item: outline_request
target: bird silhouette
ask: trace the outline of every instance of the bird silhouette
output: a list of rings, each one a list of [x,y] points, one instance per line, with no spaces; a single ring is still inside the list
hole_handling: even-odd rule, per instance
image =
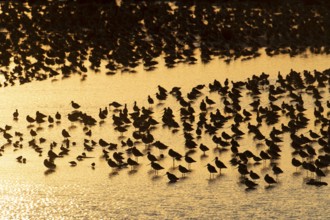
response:
[[[219,168],[219,171],[221,175],[221,169],[226,169],[227,168],[223,162],[218,159],[218,157],[215,157],[214,161],[215,160],[216,167]]]
[[[185,156],[185,160],[188,165],[188,169],[190,170],[190,168],[191,164],[197,162],[195,160],[186,154]]]
[[[207,168],[210,174],[210,179],[212,179],[214,173],[218,173],[217,172],[216,168],[212,165],[208,163],[207,166]]]
[[[152,154],[150,153],[152,152],[148,152],[147,154],[147,158],[150,162],[154,162],[159,160],[156,158],[157,157]]]
[[[246,185],[248,189],[254,189],[257,185],[258,187],[258,184],[252,181],[247,178],[244,179],[244,184]]]
[[[166,172],[166,174],[168,178],[170,183],[174,183],[178,181],[180,179],[173,174],[169,172]]]
[[[186,173],[191,172],[190,170],[185,167],[181,165],[179,165],[178,168],[181,173],[182,173],[182,177],[184,177]]]
[[[163,167],[159,164],[155,162],[152,162],[150,163],[152,168],[155,172],[155,175],[158,175],[158,171],[164,169],[164,167]]]
[[[77,103],[73,101],[71,101],[71,106],[75,109],[79,109],[80,107],[81,106]]]
[[[14,120],[18,120],[19,112],[18,114],[18,110],[17,108],[13,114],[13,116]]]
[[[265,182],[269,184],[267,185],[270,186],[273,184],[277,183],[273,177],[269,176],[269,174],[266,174],[264,178]]]
[[[62,136],[67,139],[70,137],[71,137],[69,133],[68,134],[68,130],[67,132],[64,128],[62,131]]]
[[[50,160],[46,159],[44,161],[45,168],[46,167],[51,170],[54,170],[56,168],[56,164],[54,164],[54,162]]]
[[[140,164],[138,162],[130,158],[127,159],[127,163],[130,167],[131,165],[131,170],[133,170],[135,166],[138,166]]]

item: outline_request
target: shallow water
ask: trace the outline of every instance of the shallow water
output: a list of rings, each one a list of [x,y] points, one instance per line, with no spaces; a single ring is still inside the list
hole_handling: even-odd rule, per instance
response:
[[[86,80],[81,82],[81,76],[74,76],[68,79],[49,80],[42,82],[34,82],[26,85],[10,87],[0,89],[0,95],[2,102],[0,106],[0,128],[7,124],[14,126],[9,133],[16,131],[24,133],[23,149],[15,149],[11,146],[5,146],[0,159],[0,197],[0,214],[1,218],[62,219],[156,219],[270,219],[274,218],[285,219],[325,219],[330,213],[327,207],[330,201],[329,195],[329,187],[315,187],[306,185],[304,181],[308,174],[303,170],[296,171],[291,164],[291,149],[288,143],[290,139],[288,135],[283,135],[282,154],[279,165],[285,172],[279,176],[279,184],[269,188],[262,178],[257,181],[259,185],[256,190],[246,191],[244,184],[240,183],[237,168],[230,165],[231,151],[221,152],[210,150],[204,158],[199,148],[192,156],[197,162],[192,165],[192,172],[174,184],[169,184],[165,174],[167,170],[181,177],[179,170],[172,168],[172,160],[164,150],[165,158],[158,162],[166,168],[155,176],[146,157],[139,158],[140,165],[132,171],[129,168],[114,172],[101,157],[103,148],[96,146],[93,152],[86,152],[91,158],[80,161],[76,167],[70,167],[68,162],[83,152],[83,142],[86,137],[82,130],[83,126],[78,123],[71,124],[64,115],[72,111],[71,99],[80,104],[82,110],[97,118],[99,108],[105,108],[112,100],[127,104],[131,112],[134,100],[140,106],[148,107],[147,96],[151,95],[154,99],[158,84],[169,90],[174,86],[180,86],[184,95],[198,84],[207,84],[216,79],[222,82],[227,78],[234,81],[245,80],[253,74],[268,73],[273,83],[279,70],[284,75],[292,69],[297,71],[317,69],[321,71],[330,67],[329,56],[313,55],[292,58],[282,55],[271,58],[264,56],[257,59],[243,62],[238,60],[227,65],[221,60],[216,59],[206,65],[199,63],[193,65],[181,64],[175,69],[166,69],[160,65],[154,72],[145,72],[141,66],[137,70],[137,74],[125,73],[107,77],[103,72],[96,74],[90,72]],[[37,125],[27,128],[28,124],[25,119],[26,115],[34,115],[37,110],[48,115],[53,115],[59,110],[62,114],[61,123],[49,128],[47,123],[39,126],[37,138],[44,137],[47,141],[41,145],[44,149],[43,155],[39,156],[26,144],[32,138],[29,134],[30,129],[37,129]],[[54,141],[60,144],[64,140],[60,132],[64,128],[71,133],[71,140],[76,142],[77,146],[71,146],[69,156],[56,159],[57,168],[55,172],[49,174],[42,163],[47,156],[50,143]],[[114,143],[118,143],[118,151],[125,151],[127,147],[122,149],[120,142],[131,136],[128,131],[123,139],[118,138],[120,134],[113,130],[112,121],[109,116],[105,123],[92,127],[92,139],[97,141],[101,138]],[[183,155],[185,151],[182,130],[175,134],[159,125],[153,133],[155,140],[160,140]],[[179,106],[173,97],[169,96],[164,105],[153,105],[154,118],[161,123],[162,108],[170,106],[179,122]],[[214,179],[210,179],[205,165],[212,162],[216,155],[229,167]],[[249,168],[255,171],[263,177],[266,173],[273,174],[268,161],[266,164],[255,165],[251,164]],[[242,148],[257,152],[263,148],[256,148],[256,143],[248,134],[241,142]],[[211,148],[215,147],[210,135],[204,135],[196,142],[205,144]],[[203,93],[213,99],[221,106],[219,96],[215,94],[208,94],[208,89],[204,88]],[[26,164],[17,163],[15,158],[21,155],[28,159]],[[18,121],[12,121],[12,114],[16,108],[20,114]],[[243,98],[242,107],[246,107],[253,99]],[[312,107],[312,100],[306,98],[305,108]],[[136,146],[145,153],[145,145],[137,142]],[[325,93],[324,101],[329,100],[329,93]],[[159,155],[158,149],[152,149],[152,153]],[[90,168],[92,161],[96,163],[95,169]],[[220,131],[230,131],[228,125]],[[266,127],[261,132],[269,132],[270,127]],[[312,116],[312,110],[308,109],[307,114]],[[329,182],[329,176],[321,180]],[[185,161],[176,163],[186,166]],[[5,140],[1,137],[1,143],[6,144]],[[59,146],[53,150],[59,153]],[[199,98],[195,107],[201,102]],[[310,125],[312,130],[318,128]]]

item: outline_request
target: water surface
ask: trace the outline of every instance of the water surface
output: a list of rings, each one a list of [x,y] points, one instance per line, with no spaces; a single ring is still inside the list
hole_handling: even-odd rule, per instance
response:
[[[105,108],[112,100],[127,104],[131,112],[135,100],[139,106],[148,107],[147,96],[151,95],[154,99],[158,84],[169,90],[174,86],[180,86],[184,95],[198,84],[207,84],[216,79],[222,83],[226,78],[234,81],[245,80],[254,74],[258,75],[264,72],[270,75],[270,81],[274,82],[278,73],[286,74],[292,69],[299,71],[316,69],[321,71],[329,67],[329,57],[324,55],[312,55],[291,58],[283,54],[272,58],[264,56],[257,59],[243,62],[238,60],[229,64],[217,59],[206,65],[199,62],[195,65],[181,64],[175,69],[164,68],[162,64],[153,72],[144,71],[142,66],[137,68],[137,74],[122,73],[107,77],[103,70],[96,74],[89,72],[86,81],[81,81],[81,76],[75,75],[67,79],[49,80],[1,89],[0,121],[3,128],[7,123],[13,127],[10,133],[17,131],[24,133],[23,148],[14,150],[13,146],[5,145],[0,160],[0,183],[1,207],[0,216],[6,218],[59,219],[120,219],[124,218],[135,219],[180,219],[184,218],[195,219],[266,219],[274,218],[287,219],[325,219],[330,213],[327,207],[329,203],[329,187],[315,187],[306,185],[304,181],[307,177],[307,171],[295,169],[291,164],[290,135],[283,135],[282,154],[279,165],[285,172],[280,176],[278,185],[268,188],[262,177],[256,190],[246,191],[244,185],[240,183],[237,168],[230,165],[231,151],[219,153],[210,149],[205,158],[199,149],[192,156],[197,162],[192,165],[192,172],[174,184],[169,184],[165,174],[167,170],[181,177],[177,169],[172,169],[172,161],[166,151],[162,152],[166,157],[159,162],[166,168],[155,176],[146,157],[139,158],[139,165],[134,172],[127,168],[115,173],[101,156],[103,150],[98,146],[91,152],[86,152],[91,158],[80,161],[76,167],[70,167],[68,162],[83,152],[84,133],[82,124],[70,123],[65,116],[72,111],[71,99],[80,104],[82,110],[97,118],[99,108]],[[31,139],[30,129],[37,129],[38,126],[29,127],[25,119],[26,115],[34,115],[37,110],[48,115],[54,115],[58,110],[63,116],[61,123],[49,128],[47,123],[40,126],[37,138],[44,137],[47,141],[40,145],[45,149],[41,157],[26,143]],[[63,140],[60,132],[64,128],[69,131],[77,146],[71,146],[69,156],[56,159],[56,172],[48,173],[42,162],[46,158],[50,143],[55,140],[60,146]],[[109,116],[105,123],[92,127],[92,139],[97,141],[101,138],[118,144],[118,151],[125,152],[126,148],[121,148],[121,142],[131,136],[128,131],[123,138],[117,138],[121,135],[113,129],[112,121]],[[170,129],[163,129],[160,124],[153,134],[156,140],[161,140],[180,153],[185,154],[184,141],[181,130],[174,135]],[[211,181],[205,165],[212,162],[216,155],[229,167]],[[160,122],[163,108],[170,105],[179,122],[179,106],[173,97],[169,96],[164,105],[153,105],[154,118]],[[248,166],[262,176],[268,173],[273,174],[268,163]],[[247,136],[241,142],[243,149],[252,149],[256,153],[263,148],[256,148],[257,143]],[[210,135],[204,135],[197,142],[215,148]],[[203,93],[216,101],[221,108],[220,95],[208,93],[208,89],[204,88]],[[26,164],[17,163],[15,158],[22,155],[27,159]],[[12,114],[16,108],[20,114],[18,121],[12,121]],[[247,96],[242,99],[242,106],[247,107],[252,100]],[[326,86],[323,101],[329,100],[329,85]],[[137,143],[137,147],[146,154],[144,143]],[[313,104],[311,99],[306,98],[306,107],[312,108]],[[264,126],[262,131],[266,133],[272,128]],[[151,149],[154,154],[159,155],[158,149]],[[90,168],[92,161],[96,163],[95,169]],[[230,133],[230,128],[226,127],[221,130]],[[308,109],[307,114],[312,117],[312,109]],[[262,97],[263,104],[267,105],[266,97]],[[194,104],[197,109],[201,99]],[[185,161],[177,163],[186,166]],[[53,150],[59,152],[59,146]],[[323,181],[329,182],[328,176]],[[319,128],[309,125],[313,129]]]

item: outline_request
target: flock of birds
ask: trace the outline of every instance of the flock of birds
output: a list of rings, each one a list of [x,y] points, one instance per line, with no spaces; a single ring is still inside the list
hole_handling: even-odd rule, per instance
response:
[[[195,54],[196,50],[200,51],[200,60],[205,63],[216,57],[221,58],[228,63],[235,59],[241,58],[245,60],[260,56],[260,49],[265,49],[267,55],[288,54],[294,56],[306,52],[309,48],[312,53],[322,53],[329,54],[330,50],[328,38],[329,28],[326,24],[329,19],[329,5],[327,1],[319,1],[313,5],[292,3],[288,1],[249,1],[248,7],[236,1],[217,1],[213,2],[195,1],[122,1],[120,6],[114,1],[68,1],[4,1],[0,2],[1,12],[0,42],[2,49],[0,56],[1,73],[5,79],[0,85],[4,87],[9,86],[28,83],[35,80],[42,80],[59,75],[66,77],[78,73],[85,77],[89,67],[95,71],[100,71],[101,67],[105,66],[108,76],[120,72],[136,73],[135,67],[143,65],[146,71],[156,69],[158,63],[157,58],[163,56],[167,67],[171,68],[182,62],[191,64],[196,63],[198,58]],[[86,66],[87,60],[91,66]]]
[[[37,111],[35,116],[27,115],[24,120],[17,109],[13,114],[14,120],[27,121],[30,140],[26,142],[26,134],[13,130],[12,126],[6,125],[1,131],[6,142],[1,148],[1,155],[11,145],[16,151],[27,143],[39,156],[44,157],[43,164],[49,174],[57,169],[56,161],[68,156],[72,147],[79,147],[76,140],[71,136],[69,128],[61,128],[62,142],[46,140],[38,130],[46,125],[50,127],[61,125],[61,121],[68,120],[72,126],[83,128],[84,135],[83,152],[70,161],[68,166],[76,166],[95,151],[102,151],[100,158],[108,164],[111,175],[128,169],[136,173],[140,166],[149,165],[155,176],[166,175],[170,183],[174,183],[193,174],[198,154],[204,167],[203,167],[211,180],[222,175],[229,166],[235,167],[240,177],[239,181],[249,189],[254,189],[262,183],[258,179],[263,178],[267,186],[273,186],[280,181],[280,175],[285,171],[280,166],[282,149],[292,149],[292,166],[296,168],[296,172],[306,172],[308,184],[318,186],[328,185],[321,179],[327,175],[330,162],[330,103],[329,99],[330,89],[330,69],[321,72],[315,71],[291,72],[285,76],[279,73],[276,79],[270,79],[268,74],[255,75],[245,81],[230,82],[227,78],[223,83],[215,80],[207,85],[202,84],[194,86],[188,94],[183,94],[179,86],[168,90],[159,85],[156,93],[147,97],[148,106],[139,106],[135,101],[131,110],[126,103],[111,102],[108,106],[100,108],[96,117],[83,111],[79,103],[71,102],[72,110],[67,116],[58,112],[53,116]],[[94,140],[93,130],[94,126],[99,126],[111,120],[111,127],[118,138],[114,143],[103,137]],[[168,131],[176,138],[184,138],[182,143],[173,144],[164,136],[155,134],[161,129]],[[269,171],[263,176],[253,168],[259,165],[268,167]],[[15,159],[20,163],[27,163],[28,159],[21,155]],[[173,160],[170,168],[164,166],[166,159]],[[169,98],[176,100],[175,105],[166,105]],[[208,160],[209,151],[213,151],[214,159]],[[292,142],[282,142],[286,135]],[[90,165],[94,170],[98,164],[94,162]],[[225,155],[230,157],[230,161],[224,161]],[[144,163],[139,162],[139,158],[143,158]],[[206,157],[208,162],[204,164]]]
[[[58,112],[54,115],[47,115],[37,110],[35,116],[27,115],[25,119],[31,140],[26,143],[42,158],[47,150],[43,163],[49,173],[57,169],[56,161],[69,155],[72,146],[78,147],[68,128],[61,129],[63,142],[50,141],[42,137],[40,132],[46,123],[49,127],[60,126],[62,120],[69,120],[72,126],[82,125],[84,134],[83,152],[68,164],[75,167],[92,152],[102,148],[101,156],[115,174],[126,168],[136,171],[142,164],[138,159],[145,158],[156,176],[164,172],[172,184],[194,174],[193,164],[198,162],[196,154],[200,154],[203,162],[211,150],[215,154],[214,159],[205,164],[205,171],[209,173],[209,178],[214,179],[230,166],[236,167],[242,183],[249,189],[255,189],[260,183],[261,177],[269,187],[280,181],[279,177],[284,171],[279,164],[283,147],[292,149],[292,164],[298,173],[306,170],[308,178],[307,184],[319,186],[328,184],[320,179],[326,176],[330,162],[330,123],[329,116],[330,70],[298,73],[292,70],[286,77],[279,73],[277,79],[272,81],[267,74],[255,75],[245,81],[231,82],[227,79],[223,83],[216,80],[208,85],[198,84],[185,95],[178,86],[168,90],[159,85],[157,93],[147,97],[148,106],[140,106],[135,102],[131,110],[126,104],[113,101],[107,106],[100,108],[96,117],[83,111],[79,103],[71,102],[72,112],[65,114]],[[155,58],[164,55],[166,66],[170,68],[181,62],[192,64],[196,62],[194,51],[200,49],[202,62],[207,63],[214,57],[222,57],[228,63],[237,58],[249,59],[259,56],[259,49],[264,47],[268,56],[284,53],[293,56],[305,52],[309,47],[312,53],[329,53],[328,28],[324,23],[329,19],[328,5],[303,5],[286,3],[264,4],[254,3],[259,7],[245,7],[232,1],[226,1],[217,6],[207,3],[191,1],[181,2],[158,2],[140,1],[135,4],[124,0],[120,6],[111,0],[108,4],[78,3],[70,4],[66,1],[47,1],[40,4],[5,1],[1,3],[0,19],[2,23],[0,38],[2,49],[0,56],[0,65],[8,68],[0,70],[4,78],[3,86],[28,83],[34,80],[43,80],[58,75],[66,77],[73,73],[86,73],[88,61],[92,70],[99,71],[102,62],[106,61],[107,75],[115,74],[118,70],[133,73],[136,66],[142,64],[146,70],[154,70],[158,63]],[[10,145],[17,151],[25,145],[26,135],[7,125],[0,130],[6,142],[0,149],[1,156]],[[115,143],[104,138],[93,139],[93,128],[110,120],[118,138]],[[185,138],[183,144],[171,145],[154,133],[160,129],[165,129],[176,136]],[[269,167],[271,171],[262,176],[251,166],[260,164]],[[177,106],[165,106],[169,96],[173,96]],[[165,167],[164,161],[170,157],[173,163],[171,170]],[[21,155],[15,159],[20,163],[27,163],[28,159]],[[13,114],[14,120],[23,121],[17,109]],[[230,155],[230,161],[224,161],[223,154]],[[284,137],[290,138],[291,143],[283,142]],[[252,135],[252,146],[247,146]],[[94,170],[97,165],[94,161],[91,166]],[[162,107],[161,112],[155,112]]]

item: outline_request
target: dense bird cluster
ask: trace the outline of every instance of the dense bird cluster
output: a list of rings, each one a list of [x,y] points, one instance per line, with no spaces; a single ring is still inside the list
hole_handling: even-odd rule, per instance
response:
[[[140,166],[150,166],[156,177],[160,174],[167,175],[169,181],[173,183],[192,176],[200,158],[205,173],[211,179],[218,178],[230,166],[235,167],[241,183],[249,189],[255,188],[262,183],[258,179],[263,178],[266,186],[271,186],[281,181],[280,176],[285,171],[280,166],[283,149],[291,151],[292,165],[296,172],[306,172],[307,184],[319,186],[328,184],[321,179],[327,175],[330,162],[330,103],[330,69],[321,72],[317,71],[290,72],[286,75],[278,74],[277,78],[271,80],[267,74],[255,75],[245,81],[230,82],[227,78],[223,83],[215,80],[207,85],[197,85],[184,95],[179,86],[168,90],[159,85],[157,93],[148,95],[148,107],[140,106],[135,101],[132,108],[128,108],[128,104],[114,101],[107,106],[100,108],[98,116],[92,116],[82,111],[83,107],[72,100],[72,112],[65,116],[58,112],[53,116],[36,111],[35,116],[26,115],[27,127],[31,130],[29,135],[14,131],[11,125],[7,125],[0,130],[6,142],[1,148],[2,156],[10,145],[16,149],[24,148],[25,142],[41,156],[44,157],[44,165],[49,173],[56,170],[56,161],[69,156],[71,147],[76,146],[77,141],[71,136],[69,128],[61,128],[62,143],[42,138],[42,127],[62,126],[60,122],[67,119],[75,129],[82,127],[84,134],[83,152],[69,162],[68,166],[76,166],[83,160],[97,154],[109,165],[109,173],[116,174],[128,168],[137,173]],[[119,137],[113,143],[106,137],[94,138],[93,131],[96,126],[100,126],[106,122],[113,125],[108,127]],[[168,131],[179,140],[184,141],[174,144],[162,136],[157,136],[155,132],[162,129]],[[255,168],[259,165],[269,168],[263,177]],[[18,109],[13,112],[13,120],[26,121],[19,114]],[[22,156],[16,158],[19,163],[27,163],[29,159]],[[165,160],[171,160],[173,166],[165,167]],[[177,101],[173,104],[166,105],[169,98]],[[208,159],[209,151],[213,151],[216,156]],[[94,161],[91,166],[94,170],[98,165]],[[231,160],[223,160],[228,154]],[[285,138],[290,141],[282,142]]]
[[[119,6],[113,1],[2,1],[0,5],[1,9],[0,20],[0,42],[1,46],[0,57],[1,74],[5,77],[0,86],[7,86],[26,83],[36,80],[42,80],[59,75],[67,77],[74,73],[80,73],[85,77],[89,68],[97,72],[104,65],[110,75],[120,71],[133,73],[138,65],[143,65],[146,70],[153,70],[158,64],[157,58],[163,56],[167,67],[173,67],[180,62],[195,63],[198,58],[206,63],[215,57],[223,58],[227,63],[236,58],[249,59],[259,56],[260,49],[265,48],[267,55],[271,56],[282,53],[289,54],[293,56],[303,53],[308,49],[313,53],[330,53],[330,28],[329,1],[317,1],[313,4],[308,4],[309,1],[250,1],[246,4],[238,1],[122,1]],[[200,58],[195,56],[197,48],[201,54]],[[160,93],[159,98],[165,99],[164,94]]]

